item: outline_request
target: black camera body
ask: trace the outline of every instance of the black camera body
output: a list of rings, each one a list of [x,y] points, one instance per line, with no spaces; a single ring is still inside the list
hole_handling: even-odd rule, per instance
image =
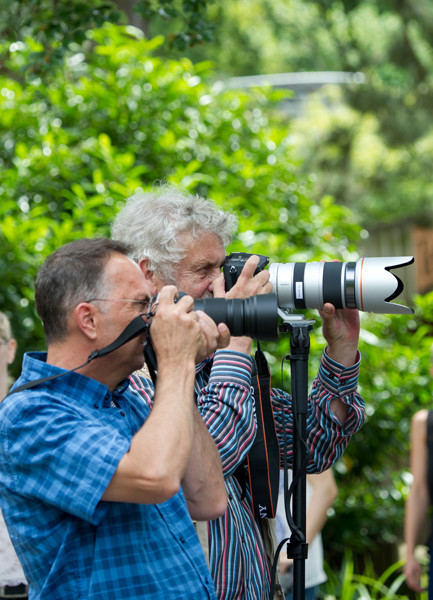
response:
[[[230,290],[235,284],[246,262],[252,254],[241,252],[234,252],[227,256],[223,264],[223,271],[226,291]],[[269,257],[262,255],[258,255],[260,260],[254,274],[255,275],[264,269],[269,263]]]

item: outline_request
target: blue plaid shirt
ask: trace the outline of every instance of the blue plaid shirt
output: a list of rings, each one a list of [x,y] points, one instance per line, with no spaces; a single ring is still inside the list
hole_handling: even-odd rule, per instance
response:
[[[0,404],[0,502],[11,537],[30,585],[29,599],[46,598],[50,600],[165,599],[216,599],[215,592],[199,541],[188,513],[185,498],[181,492],[159,505],[104,502],[101,498],[122,457],[129,449],[131,440],[149,415],[149,407],[128,386],[126,381],[113,392],[97,381],[75,373],[69,373],[58,379],[8,397]],[[22,375],[16,385],[60,372],[59,368],[47,364],[43,353],[27,353],[24,358]],[[111,407],[113,398],[120,408]]]

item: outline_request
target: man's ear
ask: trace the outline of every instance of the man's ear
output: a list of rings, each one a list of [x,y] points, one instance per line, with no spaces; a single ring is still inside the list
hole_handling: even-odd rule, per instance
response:
[[[97,338],[97,332],[96,313],[95,308],[91,303],[83,302],[75,307],[74,313],[76,325],[88,338],[93,340]]]
[[[156,294],[159,290],[159,285],[160,280],[155,273],[149,266],[149,258],[142,258],[138,263],[138,265],[142,271],[146,281],[149,287],[149,293],[152,295]]]
[[[11,338],[8,342],[7,347],[7,364],[9,365],[13,363],[15,356],[17,347],[17,343],[15,339]]]

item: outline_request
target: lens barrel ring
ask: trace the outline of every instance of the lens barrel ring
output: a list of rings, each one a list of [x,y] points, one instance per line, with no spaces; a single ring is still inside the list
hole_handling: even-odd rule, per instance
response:
[[[345,269],[344,274],[344,279],[345,301],[346,308],[357,308],[356,299],[356,262],[348,262]]]

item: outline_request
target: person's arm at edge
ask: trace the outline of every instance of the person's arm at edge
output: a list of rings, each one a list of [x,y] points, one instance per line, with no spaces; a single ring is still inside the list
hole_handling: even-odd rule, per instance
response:
[[[311,544],[316,535],[320,533],[327,519],[327,511],[333,504],[338,494],[338,490],[332,470],[329,469],[320,473],[307,475],[307,479],[313,488],[313,492],[308,504],[306,519],[306,539],[308,544]]]
[[[411,426],[411,443],[410,464],[413,480],[405,505],[404,538],[406,546],[406,562],[404,570],[408,586],[415,591],[419,593],[424,590],[420,582],[422,569],[415,556],[415,551],[425,525],[429,501],[429,494],[427,484],[427,410],[420,410],[412,417]]]

